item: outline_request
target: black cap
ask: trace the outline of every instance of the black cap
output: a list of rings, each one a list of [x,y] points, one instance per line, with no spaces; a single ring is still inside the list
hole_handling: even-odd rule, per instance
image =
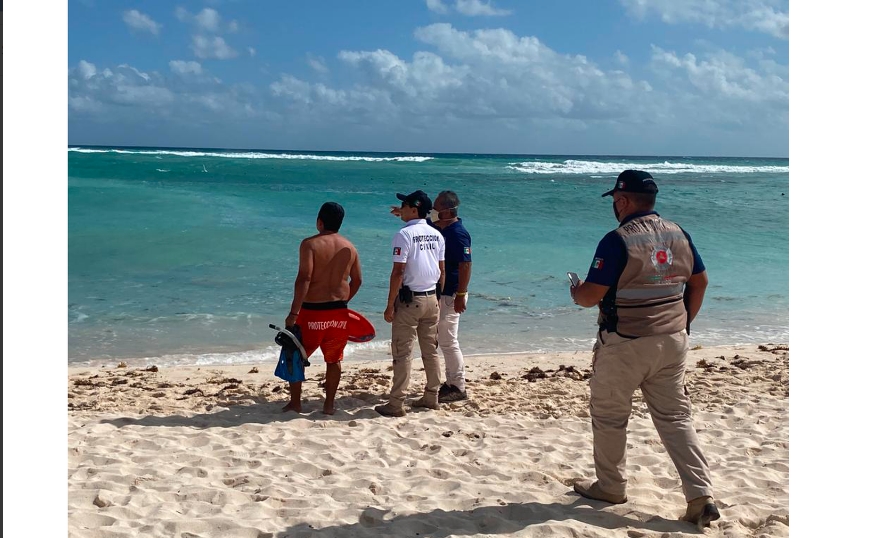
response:
[[[409,206],[417,208],[426,208],[427,213],[432,206],[432,202],[428,195],[423,190],[418,190],[407,195],[397,192],[396,197],[403,202],[407,203]]]
[[[652,175],[646,172],[637,170],[624,170],[617,178],[614,188],[602,194],[602,197],[609,196],[616,192],[645,193],[650,194],[654,194],[658,192],[658,188],[653,179]]]

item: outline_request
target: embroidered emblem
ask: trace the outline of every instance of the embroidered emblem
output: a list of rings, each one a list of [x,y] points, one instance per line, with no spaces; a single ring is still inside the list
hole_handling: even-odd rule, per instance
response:
[[[471,255],[471,251],[470,247],[464,247],[464,254],[467,255]]]
[[[666,271],[671,268],[672,264],[673,264],[672,253],[670,249],[664,246],[656,246],[651,253],[650,261],[657,271]]]
[[[399,247],[394,247],[393,251],[393,255],[396,256],[402,255],[401,254],[401,248]]]
[[[594,260],[591,267],[594,269],[598,269],[599,270],[603,268],[604,259],[600,258],[594,258]]]

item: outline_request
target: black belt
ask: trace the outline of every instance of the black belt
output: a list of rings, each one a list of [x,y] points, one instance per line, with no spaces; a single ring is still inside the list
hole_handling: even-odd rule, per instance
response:
[[[347,301],[340,300],[338,301],[320,302],[316,303],[312,302],[306,302],[302,303],[302,308],[308,310],[328,310],[343,309],[347,308]]]
[[[434,295],[436,294],[435,290],[430,290],[428,291],[417,292],[417,291],[412,292],[414,296],[427,296]]]

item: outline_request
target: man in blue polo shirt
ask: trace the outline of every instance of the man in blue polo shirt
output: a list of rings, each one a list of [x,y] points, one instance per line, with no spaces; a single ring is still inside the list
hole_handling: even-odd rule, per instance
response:
[[[463,353],[460,348],[458,337],[460,315],[467,309],[468,287],[471,277],[471,237],[458,216],[459,198],[454,191],[446,190],[439,193],[434,202],[431,217],[432,225],[441,232],[445,240],[445,281],[439,302],[440,312],[438,331],[439,344],[445,360],[446,372],[446,380],[439,390],[439,403],[449,403],[467,399]]]
[[[658,433],[680,477],[687,504],[684,520],[695,523],[700,529],[721,517],[714,501],[708,464],[701,450],[691,417],[691,404],[684,385],[690,323],[700,310],[708,283],[705,267],[689,235],[675,223],[661,218],[654,208],[658,188],[651,175],[645,171],[625,170],[618,177],[614,188],[601,196],[613,196],[613,212],[620,225],[604,237],[598,245],[586,279],[570,289],[574,302],[584,307],[599,306],[599,329],[594,350],[590,405],[597,481],[577,480],[573,489],[582,496],[617,504],[626,502],[626,434],[633,392],[640,387]]]
[[[445,360],[446,372],[446,379],[439,389],[438,396],[439,403],[449,403],[467,399],[464,361],[458,339],[460,315],[467,309],[468,287],[471,277],[471,237],[458,216],[459,199],[455,191],[445,190],[438,193],[426,222],[441,232],[445,242],[445,282],[439,298],[439,307],[438,342]],[[401,208],[392,206],[389,213],[401,218]]]

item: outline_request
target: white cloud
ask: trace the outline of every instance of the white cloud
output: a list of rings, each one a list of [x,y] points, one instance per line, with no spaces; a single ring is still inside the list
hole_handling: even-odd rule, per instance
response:
[[[72,109],[78,112],[95,112],[110,106],[134,106],[142,108],[160,109],[174,102],[174,96],[171,90],[166,87],[161,76],[157,74],[152,76],[133,67],[123,64],[114,69],[106,68],[99,74],[93,65],[81,60],[78,67],[69,71],[69,102]]]
[[[453,6],[458,13],[468,16],[503,16],[511,14],[511,11],[494,7],[491,1],[483,2],[480,0],[455,0]],[[430,11],[441,14],[447,14],[450,7],[441,0],[426,0],[427,7]]]
[[[442,0],[426,0],[426,4],[428,9],[436,13],[442,14],[446,14],[449,10]]]
[[[416,29],[415,36],[418,40],[436,47],[442,52],[458,60],[469,62],[497,62],[523,64],[540,62],[562,57],[544,45],[535,36],[519,37],[510,31],[505,29],[477,30],[471,33],[456,30],[449,23],[439,23]],[[586,57],[578,56],[573,57],[584,63]]]
[[[318,58],[313,58],[311,57],[307,60],[310,67],[315,71],[321,74],[328,74],[329,70],[325,63],[324,59],[320,57]]]
[[[175,9],[175,16],[183,22],[193,24],[195,33],[192,37],[191,49],[196,57],[204,59],[230,59],[238,56],[238,52],[234,49],[220,36],[210,34],[219,34],[226,28],[229,32],[234,33],[239,30],[239,23],[235,20],[231,21],[225,25],[223,19],[216,9],[205,8],[193,15],[180,5]],[[249,46],[248,51],[251,56],[255,55],[255,50]]]
[[[174,100],[174,96],[171,91],[165,88],[154,86],[124,85],[117,86],[116,102],[120,104],[144,106],[147,105],[153,108],[161,108],[167,106]]]
[[[287,97],[299,101],[308,102],[311,91],[311,87],[309,83],[300,80],[290,75],[282,75],[279,81],[275,82],[270,85],[270,89],[273,95]]]
[[[562,55],[545,46],[536,37],[520,37],[505,29],[462,32],[444,23],[416,29],[415,35],[419,40],[435,47],[440,54],[424,51],[417,52],[409,63],[387,50],[365,51],[342,51],[338,56],[343,62],[361,67],[370,87],[384,91],[400,112],[459,118],[563,118],[585,120],[628,116],[641,107],[631,99],[645,93],[627,74],[619,72],[606,74],[582,56]]]
[[[440,13],[443,15],[448,12],[448,8],[442,0],[426,0],[426,7],[431,11],[436,13]]]
[[[127,26],[133,30],[138,31],[146,31],[154,35],[158,35],[160,31],[161,25],[152,20],[148,15],[143,14],[136,10],[128,10],[123,13],[123,20]]]
[[[101,104],[90,97],[69,97],[69,106],[73,112],[88,113],[92,113],[92,114],[101,112],[103,108]]]
[[[655,13],[665,22],[670,24],[685,23],[699,23],[711,28],[741,27],[747,30],[765,33],[781,39],[787,39],[789,30],[789,15],[787,11],[787,2],[782,0],[620,0],[630,14],[642,19],[649,13]]]
[[[229,59],[237,57],[238,53],[233,49],[229,47],[223,38],[219,36],[212,37],[208,37],[201,35],[194,35],[192,38],[192,49],[195,55],[199,58]]]
[[[236,20],[231,20],[225,23],[222,17],[218,11],[212,8],[205,8],[195,14],[191,13],[184,7],[178,6],[175,10],[175,16],[179,21],[193,24],[196,32],[214,34],[219,34],[225,31],[231,33],[237,33],[240,29],[240,23]]]
[[[182,22],[186,22],[191,19],[192,15],[182,6],[177,6],[174,12],[177,19]]]
[[[136,68],[128,65],[129,64],[121,64],[117,66],[120,69],[126,69],[132,72],[137,76],[148,82],[150,81],[150,76],[146,73],[140,71]]]
[[[761,130],[768,139],[771,132],[787,133],[788,96],[787,67],[766,59],[748,64],[747,60],[721,50],[698,57],[692,53],[680,54],[653,47],[650,75],[656,75],[656,79],[639,78],[624,70],[603,70],[583,55],[560,54],[532,36],[519,36],[506,29],[460,31],[443,22],[416,29],[415,37],[435,51],[418,51],[408,60],[388,50],[342,51],[337,56],[344,64],[358,68],[363,79],[349,88],[331,88],[287,75],[272,85],[272,95],[286,103],[297,122],[324,117],[328,122],[341,121],[345,110],[367,124],[414,130],[474,121],[490,122],[507,131],[529,131],[540,126],[605,132],[620,129],[623,136],[641,125],[653,127],[644,137],[662,145],[666,129],[678,130],[689,122],[692,134],[745,128]],[[635,70],[621,50],[615,57],[623,69]]]
[[[174,73],[181,75],[193,74],[194,75],[201,75],[203,71],[201,64],[194,61],[189,61],[175,60],[169,62],[170,70]]]
[[[747,65],[744,59],[725,51],[720,51],[707,55],[706,59],[699,60],[692,52],[681,56],[651,44],[653,65],[659,72],[675,74],[669,80],[682,82],[684,74],[692,86],[703,95],[725,100],[776,103],[787,108],[789,92],[787,77],[787,67],[768,60],[760,61],[757,70]]]
[[[412,144],[438,142],[468,150],[468,145],[502,151],[505,140],[521,140],[521,148],[587,147],[593,141],[608,149],[613,140],[633,140],[634,148],[675,149],[680,140],[745,139],[761,152],[787,152],[788,114],[788,66],[776,63],[774,51],[750,52],[742,57],[704,45],[696,52],[650,47],[650,63],[628,61],[622,50],[603,60],[616,66],[606,70],[585,56],[559,53],[535,37],[500,28],[463,31],[443,22],[415,29],[417,51],[407,58],[385,49],[339,51],[335,65],[347,72],[328,78],[331,67],[323,57],[306,56],[310,71],[296,76],[281,73],[267,86],[256,88],[220,83],[199,62],[173,59],[165,73],[143,73],[132,67],[101,68],[83,60],[69,69],[69,113],[75,118],[123,118],[134,123],[161,116],[178,127],[185,123],[217,126],[211,133],[224,132],[234,120],[256,119],[267,133],[324,133],[327,144],[365,143]],[[194,50],[206,58],[228,58],[232,51],[220,37],[194,37]],[[497,130],[503,134],[498,145],[488,145]],[[783,148],[764,149],[768,143],[784,140]],[[318,80],[348,80],[345,84],[329,85]]]
[[[221,18],[219,14],[216,10],[209,8],[205,8],[193,17],[198,29],[209,32],[218,32],[221,25]]]
[[[81,60],[78,65],[78,70],[82,78],[87,80],[96,75],[97,71],[95,65],[88,62],[84,60]]]
[[[511,11],[493,7],[491,1],[483,2],[480,0],[456,0],[455,9],[460,13],[469,16],[502,16],[509,15]]]
[[[247,47],[247,50],[250,56],[251,57],[255,57],[257,53],[256,49],[253,47]]]
[[[145,73],[131,66],[125,65],[100,70],[85,60],[70,69],[68,75],[69,111],[74,119],[137,125],[147,122],[164,121],[187,127],[207,122],[205,112],[223,112],[223,116],[210,119],[221,125],[244,119],[259,119],[278,118],[278,114],[261,104],[262,97],[247,86],[223,86],[221,81],[211,75],[197,62],[176,60],[169,62],[169,73],[151,72]]]

